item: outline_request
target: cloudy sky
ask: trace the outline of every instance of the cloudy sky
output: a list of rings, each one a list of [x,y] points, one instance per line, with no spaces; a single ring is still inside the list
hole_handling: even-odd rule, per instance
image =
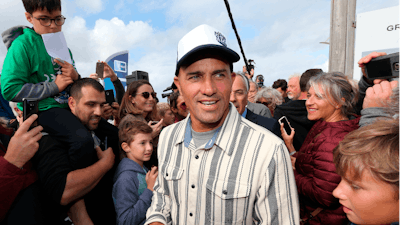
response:
[[[176,64],[176,52],[178,41],[188,32],[200,24],[208,24],[218,29],[228,37],[228,45],[239,53],[240,51],[223,0],[83,0],[62,0],[62,13],[67,19],[63,29],[69,47],[73,53],[77,68],[81,75],[86,76],[95,71],[95,61],[104,60],[113,53],[129,49],[129,74],[135,70],[148,71],[153,88],[159,94],[172,83]],[[310,68],[320,67],[324,70],[328,70],[329,45],[319,43],[325,41],[329,36],[331,0],[229,0],[231,8],[247,59],[253,59],[256,63],[256,74],[262,74],[266,77],[265,85],[270,86],[276,80],[280,78],[287,79],[292,73],[301,73]],[[0,32],[16,25],[31,25],[25,20],[22,0],[1,0],[0,15]],[[357,13],[360,13],[399,5],[399,0],[357,0]],[[4,60],[7,51],[4,45],[0,45],[0,70]],[[243,58],[233,66],[235,71],[240,70],[244,64]]]

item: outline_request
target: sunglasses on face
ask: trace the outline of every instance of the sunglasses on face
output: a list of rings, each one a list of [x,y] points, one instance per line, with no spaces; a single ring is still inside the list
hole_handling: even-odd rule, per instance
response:
[[[148,92],[144,92],[137,95],[141,95],[146,99],[148,99],[150,96],[150,94],[153,98],[154,100],[156,97],[157,93],[155,92],[150,93]]]

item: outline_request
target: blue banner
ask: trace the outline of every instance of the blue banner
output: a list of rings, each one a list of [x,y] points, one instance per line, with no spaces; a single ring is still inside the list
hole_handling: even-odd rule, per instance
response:
[[[128,74],[128,67],[129,51],[122,51],[114,54],[108,57],[105,61],[114,71],[122,83],[125,89],[126,89],[126,77]],[[105,88],[106,90],[113,89],[115,96],[115,90],[113,85],[110,79],[106,78],[105,80],[104,78]]]

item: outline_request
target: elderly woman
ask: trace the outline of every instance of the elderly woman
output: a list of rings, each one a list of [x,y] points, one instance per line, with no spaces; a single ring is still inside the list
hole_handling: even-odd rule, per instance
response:
[[[163,121],[162,119],[158,122],[153,122],[157,117],[157,111],[155,97],[156,99],[156,94],[153,89],[150,83],[146,80],[137,80],[139,81],[134,81],[128,85],[127,90],[125,93],[120,106],[118,120],[119,122],[125,115],[129,114],[133,115],[136,119],[141,120],[147,122],[152,127],[153,131],[152,135],[153,139],[153,153],[152,157],[145,167],[150,168],[154,165],[157,165],[156,149],[158,141],[158,136],[161,130]]]
[[[348,133],[358,128],[359,118],[353,117],[353,108],[357,100],[358,93],[343,74],[339,73],[324,73],[311,78],[307,86],[308,91],[306,105],[309,120],[313,120],[317,121],[309,132],[300,150],[296,153],[293,144],[294,129],[293,128],[290,136],[287,135],[282,126],[281,127],[282,136],[289,150],[292,160],[301,208],[301,219],[307,221],[311,225],[319,224],[328,225],[335,225],[345,223],[347,219],[339,202],[331,193],[337,186],[342,178],[336,173],[333,161],[333,150]]]
[[[393,120],[379,120],[371,124],[349,133],[334,151],[334,160],[336,167],[336,171],[341,175],[342,179],[337,188],[333,191],[333,195],[339,199],[349,220],[355,224],[398,224],[399,218],[399,119]]]
[[[263,104],[268,107],[273,117],[274,111],[277,105],[281,105],[283,102],[283,98],[280,92],[270,87],[265,87],[258,91],[257,95],[256,93],[255,101],[256,103],[260,103]]]

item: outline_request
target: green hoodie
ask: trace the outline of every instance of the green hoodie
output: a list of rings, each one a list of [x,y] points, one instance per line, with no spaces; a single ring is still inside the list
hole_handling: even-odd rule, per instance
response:
[[[22,98],[34,98],[39,99],[39,111],[43,111],[55,107],[64,108],[68,107],[68,95],[66,91],[59,93],[58,87],[55,83],[56,75],[61,73],[61,68],[58,64],[54,63],[54,59],[47,53],[42,37],[31,28],[13,27],[3,33],[3,40],[9,48],[4,62],[1,77],[1,89],[3,97],[9,101],[19,102],[17,107],[22,111]],[[70,51],[72,62],[75,67],[71,52]]]

